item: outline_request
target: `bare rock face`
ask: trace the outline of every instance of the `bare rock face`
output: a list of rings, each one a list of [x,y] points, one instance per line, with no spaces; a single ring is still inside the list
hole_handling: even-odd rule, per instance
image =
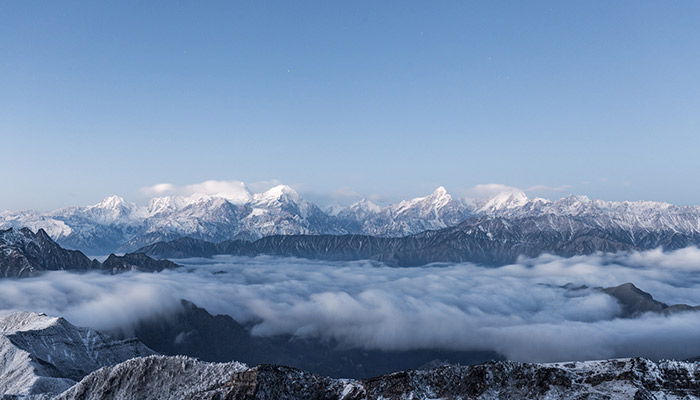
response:
[[[27,395],[43,393],[60,393],[93,371],[103,366],[119,363],[131,358],[154,354],[151,350],[134,338],[116,338],[88,328],[76,327],[64,319],[28,312],[17,312],[0,316],[0,395]]]
[[[130,271],[149,272],[159,272],[165,269],[172,269],[177,268],[180,266],[168,260],[155,260],[143,253],[130,253],[122,256],[119,256],[112,254],[101,264],[99,268],[104,271],[114,274]]]
[[[121,256],[111,255],[102,263],[96,260],[91,260],[80,251],[64,249],[49,237],[44,230],[40,229],[35,234],[28,228],[15,229],[10,228],[6,230],[0,230],[0,278],[22,278],[36,276],[46,271],[59,271],[63,270],[76,272],[103,271],[114,274],[128,271],[157,272],[167,269],[176,268],[180,266],[167,260],[155,260],[143,253],[132,253]]]
[[[700,311],[700,306],[692,306],[684,304],[667,305],[654,299],[651,294],[645,292],[638,288],[633,284],[629,282],[618,286],[598,289],[615,298],[621,306],[621,318],[634,318],[646,313],[657,313],[670,314],[679,312]]]
[[[289,367],[263,365],[248,369],[239,363],[213,364],[182,357],[155,356],[130,360],[117,366],[102,368],[56,398],[64,400],[76,399],[164,399],[169,398],[192,399],[270,400],[299,399],[325,400],[406,399],[537,399],[650,399],[671,398],[700,399],[700,364],[672,361],[657,363],[641,358],[554,364],[527,364],[508,362],[495,362],[469,367],[447,366],[429,370],[409,370],[364,380],[335,379],[322,377]]]
[[[49,237],[43,229],[39,229],[36,234],[27,228],[16,229],[11,228],[0,231],[0,277],[24,277],[35,276],[43,271],[54,270],[64,270],[69,269],[79,271],[88,271],[96,265],[80,251],[67,250],[62,248]]]
[[[250,365],[269,364],[287,365],[324,376],[350,378],[365,378],[409,368],[419,368],[437,360],[445,360],[466,365],[502,358],[498,353],[487,351],[457,351],[421,349],[417,350],[387,351],[343,347],[332,341],[294,338],[286,335],[267,337],[254,336],[245,328],[228,315],[214,315],[188,301],[182,301],[182,307],[174,312],[143,320],[135,327],[134,334],[147,346],[164,355],[184,355],[211,362],[221,362],[236,360]]]

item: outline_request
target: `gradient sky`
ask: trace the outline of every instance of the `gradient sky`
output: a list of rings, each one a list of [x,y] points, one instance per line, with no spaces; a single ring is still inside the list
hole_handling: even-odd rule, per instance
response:
[[[80,2],[0,1],[0,141],[3,170],[0,191],[0,209],[47,208],[94,203],[113,193],[135,201],[146,197],[140,188],[162,183],[185,185],[209,180],[280,181],[319,199],[339,190],[386,196],[387,200],[423,195],[442,184],[455,195],[476,184],[499,183],[524,188],[545,186],[562,190],[531,189],[528,194],[556,198],[571,192],[609,200],[656,200],[700,205],[700,1],[595,1],[489,2],[335,1],[275,2],[116,1]]]

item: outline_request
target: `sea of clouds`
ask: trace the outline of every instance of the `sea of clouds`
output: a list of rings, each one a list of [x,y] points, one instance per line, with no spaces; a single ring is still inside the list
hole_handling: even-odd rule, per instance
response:
[[[395,268],[372,262],[331,262],[269,257],[216,257],[212,259],[175,260],[186,268],[150,274],[132,272],[114,276],[97,273],[77,274],[65,272],[51,272],[36,278],[0,281],[0,311],[27,310],[65,317],[74,324],[102,329],[128,329],[136,322],[154,315],[171,313],[180,307],[180,299],[187,299],[215,314],[227,314],[250,327],[255,335],[293,334],[299,337],[332,338],[347,346],[391,350],[424,349],[494,350],[513,360],[539,362],[642,356],[654,359],[700,357],[700,313],[690,312],[668,315],[649,314],[633,319],[619,319],[620,307],[617,300],[593,288],[616,286],[630,281],[666,304],[700,304],[700,249],[688,248],[672,252],[652,251],[564,258],[544,256],[497,268],[487,268],[471,264],[433,265],[416,268]],[[576,286],[585,285],[591,289],[573,290],[562,287],[570,283]]]

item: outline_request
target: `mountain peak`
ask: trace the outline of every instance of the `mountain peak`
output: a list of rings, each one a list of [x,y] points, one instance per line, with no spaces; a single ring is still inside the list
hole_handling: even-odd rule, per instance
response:
[[[346,208],[349,210],[362,211],[366,212],[377,213],[381,212],[382,208],[368,199],[364,198]]]
[[[517,208],[521,207],[526,204],[529,200],[525,193],[519,190],[515,190],[513,191],[505,191],[498,194],[489,199],[481,208],[479,211],[487,213]]]
[[[42,330],[57,323],[60,319],[56,317],[50,317],[45,314],[39,314],[32,312],[19,311],[0,316],[0,333],[7,335],[17,332]]]
[[[434,210],[437,210],[445,206],[452,201],[452,197],[447,192],[443,186],[440,186],[428,196],[415,198],[407,201],[403,201],[394,206],[396,213],[401,214],[416,207],[420,207],[422,208],[427,207]]]
[[[443,196],[448,195],[447,191],[444,186],[439,186],[439,187],[435,189],[435,190],[432,194],[432,196]]]
[[[299,194],[291,187],[287,185],[278,185],[258,195],[263,199],[272,199],[276,200],[285,197],[297,203],[300,198]]]
[[[97,208],[111,210],[117,210],[121,209],[130,208],[130,204],[121,197],[117,195],[113,195],[108,197],[107,197],[99,203],[90,207],[93,208]]]

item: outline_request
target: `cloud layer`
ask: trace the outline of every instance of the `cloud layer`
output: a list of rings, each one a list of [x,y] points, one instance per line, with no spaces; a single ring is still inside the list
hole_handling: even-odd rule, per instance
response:
[[[368,262],[337,263],[266,257],[248,258],[218,257],[213,260],[195,259],[184,260],[185,269],[154,274],[129,273],[117,276],[56,272],[30,279],[0,281],[0,310],[28,310],[66,316],[72,323],[104,329],[123,328],[156,313],[167,313],[179,307],[179,298],[186,298],[214,313],[228,314],[243,323],[254,324],[253,332],[258,335],[293,334],[301,337],[334,338],[346,345],[377,349],[401,349],[434,348],[470,350],[495,350],[514,360],[538,362],[637,356],[656,358],[686,358],[700,355],[700,314],[686,313],[669,316],[647,315],[637,319],[615,319],[620,307],[613,298],[594,290],[566,290],[562,285],[614,286],[630,281],[665,303],[700,304],[700,249],[689,248],[670,253],[655,251],[636,253],[565,258],[546,256],[499,268],[485,268],[469,264],[445,265],[401,269]]]
[[[252,194],[244,182],[232,180],[233,181],[224,181],[210,180],[200,183],[182,186],[177,186],[170,183],[162,183],[140,189],[145,194],[151,196],[178,195],[189,196],[197,194],[204,195],[213,195],[227,198],[233,201],[246,201]]]

